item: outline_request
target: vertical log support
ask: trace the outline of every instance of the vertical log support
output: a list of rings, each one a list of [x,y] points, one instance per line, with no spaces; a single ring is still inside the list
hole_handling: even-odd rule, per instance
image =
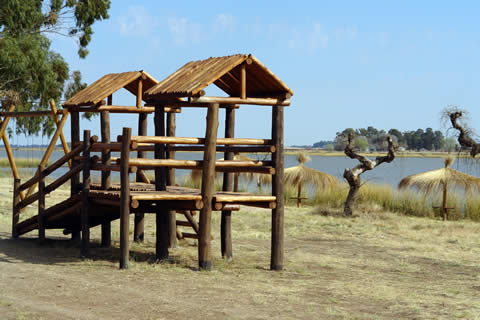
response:
[[[233,257],[232,241],[231,230],[231,210],[223,210],[221,217],[221,253],[223,258],[230,259]],[[234,138],[235,116],[235,108],[226,108],[225,138]],[[233,173],[229,172],[225,172],[223,175],[223,184],[222,191],[232,191]],[[224,160],[233,160],[234,156],[233,152],[224,152]]]
[[[176,211],[171,209],[168,213],[169,221],[169,248],[176,248],[177,244],[176,227]],[[167,123],[166,128],[167,132],[167,136],[175,137],[176,131],[176,117],[175,113],[167,113]],[[175,168],[167,168],[167,186],[175,186]],[[167,159],[175,159],[175,151],[167,151],[166,156]]]
[[[276,208],[272,210],[272,227],[271,250],[271,270],[283,270],[284,242],[284,186],[283,182],[284,170],[284,155],[283,151],[284,135],[284,108],[281,106],[272,106],[272,139],[276,150],[272,155],[273,165],[275,169],[275,173],[272,178],[272,195],[276,197]]]
[[[134,216],[134,242],[144,242],[144,212],[136,212]],[[148,122],[147,113],[139,113],[138,124],[138,136],[147,136],[147,126]],[[137,92],[137,98],[136,105],[138,109],[142,107],[143,82],[140,77],[138,81]],[[148,182],[144,180],[144,174],[143,170],[139,169],[136,174],[136,181],[139,182]],[[137,151],[137,158],[145,158],[147,153],[143,151]]]
[[[90,133],[89,129],[84,131],[83,152],[83,175],[82,198],[81,221],[82,242],[81,245],[81,255],[84,257],[88,256],[90,235],[89,222],[89,204],[88,195],[90,188],[91,179],[90,176]]]
[[[169,255],[168,249],[169,239],[169,221],[168,210],[162,207],[161,203],[159,200],[156,204],[156,258],[158,261],[167,259]],[[155,123],[155,136],[165,136],[165,114],[163,106],[155,106],[154,125]],[[155,170],[155,191],[166,191],[167,173],[165,167],[157,167]],[[155,148],[154,153],[155,159],[165,159],[166,155],[165,144],[155,144]]]
[[[17,209],[17,206],[20,201],[20,195],[19,188],[21,184],[21,180],[19,178],[15,178],[14,180],[13,193],[13,198],[12,219],[12,238],[18,238],[18,233],[16,227],[19,221],[19,218],[20,210]]]
[[[80,140],[80,131],[79,112],[77,111],[72,111],[71,114],[71,142],[72,150]],[[71,178],[71,194],[72,196],[78,193],[78,187],[80,179],[80,177],[78,173]],[[78,160],[73,160],[72,162],[72,166],[74,167],[79,164]]]
[[[202,181],[201,191],[203,203],[204,205],[200,212],[198,251],[199,259],[199,268],[205,270],[211,270],[211,224],[212,202],[215,184],[215,171],[216,149],[216,142],[218,126],[218,114],[219,104],[215,103],[208,106],[205,142],[205,147],[203,160]]]
[[[38,188],[39,199],[38,200],[38,216],[37,214],[38,222],[38,234],[39,240],[43,242],[45,239],[45,219],[44,215],[45,209],[45,178],[43,175],[44,165],[40,164],[38,168],[39,179]]]
[[[131,138],[131,128],[123,128],[120,165],[120,180],[121,184],[120,197],[120,263],[120,269],[128,269],[129,265],[129,225],[130,203],[130,192],[129,169],[130,148]]]
[[[246,99],[247,96],[246,91],[246,64],[245,62],[241,64],[240,69],[240,86],[241,84],[240,97],[242,99]]]
[[[101,133],[101,141],[104,143],[110,143],[110,113],[107,111],[100,111]],[[101,225],[101,247],[110,247],[111,243],[111,221],[104,221]],[[101,171],[101,188],[104,190],[108,190],[111,186],[111,171]],[[111,161],[111,150],[102,150],[102,164],[110,165]],[[108,104],[111,105],[112,101],[112,94],[108,98]]]
[[[75,145],[80,142],[80,125],[79,112],[74,110],[71,114],[71,144],[72,150]],[[80,175],[76,173],[71,179],[71,195],[73,196],[79,192],[78,187],[80,180]],[[74,231],[71,235],[72,240],[80,240],[80,231]],[[79,162],[72,159],[72,167],[78,166]]]

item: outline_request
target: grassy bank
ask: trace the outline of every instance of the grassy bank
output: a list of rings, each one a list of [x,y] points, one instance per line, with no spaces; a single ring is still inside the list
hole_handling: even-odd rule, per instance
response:
[[[413,190],[401,191],[388,185],[371,184],[367,183],[361,187],[355,205],[355,211],[363,212],[377,208],[381,210],[397,213],[410,216],[435,218],[441,216],[439,209],[434,209],[433,206],[439,206],[442,202],[441,194],[426,197]],[[447,199],[447,207],[454,207],[454,210],[449,211],[449,220],[469,219],[475,221],[480,221],[480,197],[473,196],[469,195],[465,196],[450,192]],[[305,205],[323,208],[330,208],[339,209],[343,208],[348,192],[348,184],[342,183],[338,187],[327,190],[321,190],[314,196],[305,201]],[[288,205],[294,205],[296,202],[297,190],[287,186],[286,191],[285,200]],[[308,193],[304,192],[302,197],[309,197]]]

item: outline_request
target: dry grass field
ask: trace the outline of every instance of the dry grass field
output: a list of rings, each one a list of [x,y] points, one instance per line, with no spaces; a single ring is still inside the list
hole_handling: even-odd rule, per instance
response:
[[[145,244],[132,244],[130,270],[118,270],[118,222],[112,225],[113,248],[99,248],[99,230],[92,229],[93,246],[90,259],[80,259],[78,243],[73,243],[59,231],[47,230],[48,243],[38,244],[35,231],[17,240],[10,239],[11,178],[0,178],[0,318],[5,319],[300,319],[480,319],[480,224],[466,220],[445,223],[438,220],[393,214],[371,206],[357,209],[355,218],[343,218],[338,209],[301,208],[287,207],[285,214],[285,271],[269,272],[270,226],[269,210],[245,208],[233,215],[234,261],[223,261],[220,256],[219,231],[220,213],[214,214],[213,267],[212,272],[201,272],[196,269],[197,248],[193,240],[180,242],[178,248],[171,250],[171,260],[158,264],[154,262],[154,216],[147,216]],[[68,192],[63,190],[48,201],[63,196]]]

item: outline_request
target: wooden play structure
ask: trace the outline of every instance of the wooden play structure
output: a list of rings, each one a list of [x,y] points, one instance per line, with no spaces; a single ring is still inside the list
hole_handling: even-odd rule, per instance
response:
[[[65,155],[48,166],[43,159],[35,176],[23,183],[15,173],[12,228],[13,238],[38,229],[39,239],[45,239],[45,229],[59,229],[75,238],[82,237],[81,252],[87,257],[89,248],[90,228],[101,225],[101,241],[104,246],[110,245],[111,221],[120,218],[120,268],[129,268],[129,215],[134,214],[134,241],[143,241],[144,214],[156,214],[156,258],[160,260],[168,258],[168,249],[175,246],[177,237],[198,238],[198,263],[200,269],[211,269],[211,211],[221,211],[221,255],[226,258],[232,258],[231,215],[241,205],[272,209],[271,270],[283,269],[283,232],[284,198],[283,175],[284,170],[283,139],[284,107],[290,105],[291,90],[266,67],[252,55],[234,55],[190,62],[160,82],[144,71],[109,74],[96,81],[63,104],[63,111],[53,110],[47,114],[55,116],[58,127],[51,144],[55,145],[68,115],[71,120],[71,151],[65,148]],[[234,137],[235,112],[241,105],[271,106],[272,112],[272,137],[254,139]],[[176,115],[194,107],[207,110],[205,137],[179,137],[175,135]],[[272,175],[272,195],[252,194],[232,191],[233,173],[252,172]],[[112,141],[110,135],[110,113],[125,113],[138,114],[138,134],[133,136],[130,128],[123,128],[122,134]],[[200,190],[175,186],[175,169],[194,169],[202,171],[202,182]],[[81,141],[79,119],[82,112],[100,112],[101,140],[84,130]],[[71,190],[69,198],[46,209],[44,196],[70,180]],[[112,95],[123,87],[137,97],[135,106],[113,105]],[[258,161],[233,160],[236,153],[269,153],[272,160]],[[38,215],[20,222],[22,209],[38,201]],[[71,170],[46,186],[45,178],[68,163]],[[175,152],[200,151],[198,160],[175,160]],[[225,109],[225,136],[217,139],[219,109]],[[205,96],[205,88],[213,83],[226,93],[225,97]],[[214,186],[216,172],[223,172],[223,190],[216,193]],[[154,136],[147,136],[147,116],[154,113]],[[91,171],[101,171],[101,184],[91,184]],[[3,124],[16,114],[11,110],[3,113],[2,138],[5,137]],[[120,183],[111,183],[111,171],[120,171]],[[193,233],[179,232],[177,226],[192,227]],[[224,160],[216,160],[216,152],[224,152]],[[154,180],[150,181],[145,171],[154,171]],[[195,221],[191,211],[199,211],[199,222]],[[120,152],[120,157],[111,157],[111,151]],[[135,183],[130,180],[130,173],[135,173]],[[186,220],[177,220],[177,215],[185,216]],[[147,152],[153,152],[153,158],[147,158]],[[46,159],[51,152],[50,146],[46,152]],[[56,118],[56,114],[62,114],[61,121]],[[38,192],[33,191],[38,183]],[[91,154],[100,152],[101,156]]]

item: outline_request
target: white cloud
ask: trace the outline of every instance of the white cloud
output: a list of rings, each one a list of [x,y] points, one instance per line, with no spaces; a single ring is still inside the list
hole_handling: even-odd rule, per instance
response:
[[[181,18],[173,16],[169,16],[167,20],[167,26],[170,33],[173,39],[174,44],[179,46],[183,46],[189,42],[197,43],[200,42],[202,34],[201,31],[202,28],[200,24],[193,23],[189,22],[187,18]]]
[[[129,6],[127,15],[119,18],[118,21],[120,27],[120,31],[121,35],[126,36],[137,36],[142,37],[150,35],[152,30],[155,25],[153,17],[151,16],[143,6]]]
[[[224,14],[218,14],[215,19],[214,24],[214,31],[219,32],[233,32],[235,29],[235,20],[233,16],[232,15]]]
[[[322,26],[318,23],[314,23],[311,27],[307,34],[306,42],[309,46],[307,47],[310,52],[314,52],[315,51],[319,48],[326,48],[328,43],[329,37],[325,31],[324,31]]]

